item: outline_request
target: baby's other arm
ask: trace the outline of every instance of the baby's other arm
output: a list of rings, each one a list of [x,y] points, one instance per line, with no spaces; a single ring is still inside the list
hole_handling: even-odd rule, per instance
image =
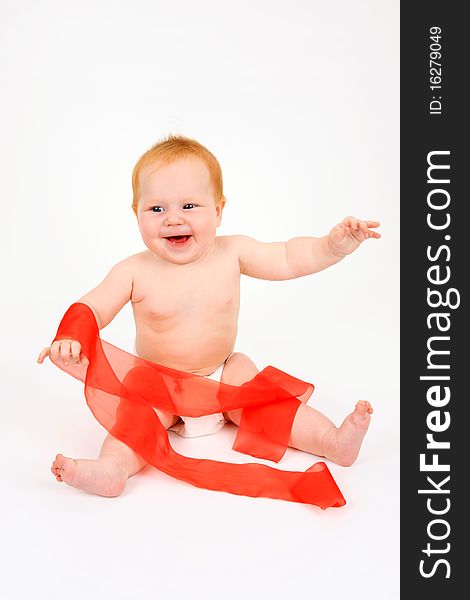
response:
[[[95,288],[80,298],[77,302],[87,304],[92,310],[96,318],[99,329],[106,327],[131,298],[133,285],[133,273],[134,275],[133,263],[134,257],[130,257],[118,263],[113,267],[101,283]]]
[[[133,256],[116,264],[100,284],[77,301],[88,305],[94,313],[99,329],[106,327],[123,307],[131,298],[133,283]],[[37,362],[41,364],[46,356],[51,356],[52,360],[62,360],[66,365],[70,361],[81,362],[87,366],[88,361],[81,352],[81,344],[75,340],[65,339],[56,341],[49,347],[44,348],[38,357]]]
[[[256,278],[270,280],[283,280],[292,279],[318,272],[335,264],[347,255],[353,252],[364,240],[372,238],[381,238],[380,234],[370,230],[380,225],[375,221],[362,221],[352,217],[346,217],[341,223],[332,229],[328,235],[320,238],[310,237],[299,237],[291,239],[286,242],[263,243],[246,236],[233,236],[234,242],[237,246],[241,273]]]

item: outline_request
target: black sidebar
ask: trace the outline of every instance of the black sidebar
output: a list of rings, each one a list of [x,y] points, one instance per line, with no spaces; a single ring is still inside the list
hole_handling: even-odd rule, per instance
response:
[[[468,381],[470,376],[468,292],[470,253],[469,183],[470,171],[468,99],[470,25],[463,13],[464,3],[428,1],[401,2],[401,379],[401,599],[456,599],[468,596],[467,538],[470,504],[465,491],[469,477],[470,433],[469,411],[470,395]]]

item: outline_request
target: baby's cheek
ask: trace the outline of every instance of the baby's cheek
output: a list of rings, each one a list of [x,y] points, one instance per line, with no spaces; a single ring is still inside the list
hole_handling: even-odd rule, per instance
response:
[[[143,220],[140,225],[140,232],[143,238],[145,239],[149,239],[153,238],[158,237],[159,228],[158,228],[153,225]]]

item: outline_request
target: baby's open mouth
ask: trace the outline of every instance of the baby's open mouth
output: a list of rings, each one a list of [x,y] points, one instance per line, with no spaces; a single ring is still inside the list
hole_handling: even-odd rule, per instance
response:
[[[190,238],[191,237],[193,237],[189,235],[181,235],[177,236],[171,236],[164,238],[167,239],[172,245],[176,245],[180,246],[186,244]]]

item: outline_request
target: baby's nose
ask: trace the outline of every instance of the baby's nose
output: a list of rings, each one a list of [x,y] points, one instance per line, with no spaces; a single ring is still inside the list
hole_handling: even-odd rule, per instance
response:
[[[178,212],[167,212],[164,223],[166,224],[164,225],[176,225],[183,224],[184,222],[184,218],[182,214]]]

